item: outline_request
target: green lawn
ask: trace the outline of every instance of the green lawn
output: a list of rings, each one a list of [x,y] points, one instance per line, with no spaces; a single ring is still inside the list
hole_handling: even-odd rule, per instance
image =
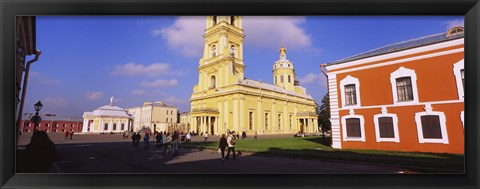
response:
[[[463,169],[464,159],[464,154],[458,154],[425,153],[413,152],[384,151],[376,150],[343,150],[333,149],[329,146],[323,145],[329,138],[322,142],[322,137],[292,137],[290,138],[278,138],[251,140],[237,140],[236,147],[236,151],[250,152],[262,155],[272,155],[294,157],[336,160],[393,164],[432,167],[439,167],[453,169]],[[182,146],[186,147],[217,150],[218,146],[218,141],[213,142],[201,142],[183,143]]]

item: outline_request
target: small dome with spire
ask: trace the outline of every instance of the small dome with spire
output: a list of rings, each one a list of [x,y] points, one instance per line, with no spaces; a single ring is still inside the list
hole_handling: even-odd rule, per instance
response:
[[[287,58],[286,52],[287,50],[284,45],[284,43],[282,39],[280,50],[279,48],[279,60],[276,61],[274,65],[274,69],[281,68],[289,68],[293,69],[293,63],[289,60]]]

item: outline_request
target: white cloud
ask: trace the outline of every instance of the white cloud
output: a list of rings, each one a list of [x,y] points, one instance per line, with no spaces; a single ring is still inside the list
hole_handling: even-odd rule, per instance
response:
[[[142,96],[148,93],[144,90],[138,89],[140,90],[133,90],[131,93],[132,95],[137,96]]]
[[[29,81],[32,81],[32,83],[36,83],[40,84],[49,85],[51,84],[56,85],[60,84],[60,81],[58,80],[51,79],[47,77],[41,73],[39,72],[35,72],[33,71],[29,73]]]
[[[86,98],[90,100],[96,100],[102,98],[104,94],[102,93],[104,92],[97,91],[93,91],[91,92],[87,92],[85,95]]]
[[[180,50],[181,54],[187,57],[200,57],[202,53],[203,47],[203,36],[206,24],[205,17],[183,16],[185,17],[178,17],[172,25],[158,29],[152,30],[152,35],[156,36],[160,36],[167,41],[169,47],[173,50]]]
[[[69,103],[65,98],[61,97],[46,97],[42,99],[42,103],[44,107],[68,107],[69,105]]]
[[[272,48],[276,49],[280,47],[281,41],[283,40],[287,49],[304,50],[309,52],[318,54],[321,50],[312,46],[312,39],[301,25],[305,23],[305,17],[297,16],[245,16],[243,19],[243,28],[246,36],[245,41],[246,45],[257,48]],[[160,36],[167,41],[169,47],[174,50],[179,50],[181,54],[187,57],[200,57],[203,51],[203,36],[206,22],[204,17],[195,17],[186,16],[178,18],[172,25],[151,31],[153,36]]]
[[[464,24],[464,20],[462,19],[454,19],[456,20],[452,20],[444,22],[443,24],[447,26],[446,27],[447,30],[457,26],[462,26],[463,28]]]
[[[149,82],[143,81],[139,84],[142,86],[147,87],[169,87],[176,86],[178,84],[178,80],[174,79],[168,80],[160,79],[153,82]]]
[[[303,78],[299,78],[300,85],[308,84],[313,83],[318,84],[322,86],[326,87],[326,80],[325,76],[322,73],[318,74],[310,73],[306,75]]]
[[[301,26],[301,25],[305,23],[305,17],[295,16],[247,16],[242,18],[244,22],[243,26],[246,36],[245,42],[246,40],[247,45],[252,45],[256,47],[273,48],[279,48],[282,40],[283,40],[287,49],[311,49],[311,38]]]
[[[124,75],[129,76],[140,75],[144,75],[152,77],[156,77],[164,75],[181,75],[181,71],[175,71],[171,70],[171,66],[170,64],[160,63],[156,63],[146,66],[142,64],[128,63],[127,64],[121,65],[116,65],[114,69],[110,74],[115,75]]]
[[[167,104],[168,105],[172,105],[177,106],[188,103],[189,101],[187,100],[178,98],[174,96],[170,96],[172,97],[169,97],[164,100]]]

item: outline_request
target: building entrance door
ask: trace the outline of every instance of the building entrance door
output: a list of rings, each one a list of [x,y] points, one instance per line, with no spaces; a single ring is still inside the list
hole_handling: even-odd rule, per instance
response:
[[[302,125],[304,124],[300,125],[300,133],[304,133],[304,125]]]

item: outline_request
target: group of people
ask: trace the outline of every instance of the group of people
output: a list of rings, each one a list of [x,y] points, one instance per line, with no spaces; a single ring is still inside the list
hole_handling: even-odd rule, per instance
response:
[[[228,135],[227,139],[223,133],[221,139],[220,137],[219,146],[219,150],[221,151],[222,159],[223,161],[225,158],[229,160],[230,152],[233,152],[233,158],[235,161],[236,157],[235,153],[235,149],[236,139],[239,137],[236,137],[234,132],[232,131],[231,133],[229,130]],[[228,147],[227,155],[225,157],[225,148],[226,148]]]
[[[173,156],[174,155],[180,155],[180,151],[179,149],[183,134],[177,131],[172,132],[174,133],[166,132],[155,132],[152,137],[154,138],[156,142],[155,146],[159,149],[164,148],[163,153],[164,155],[168,155],[171,151]],[[150,143],[151,133],[147,132],[146,131],[143,137],[144,145],[144,150],[148,150],[150,146]],[[141,137],[140,133],[138,133],[134,132],[131,138],[134,147],[139,146],[139,142],[141,138]],[[192,134],[188,133],[185,136],[184,141],[189,142],[191,141],[191,135]]]
[[[66,131],[64,136],[66,141],[69,136],[70,141],[71,140],[72,140],[74,133],[74,131],[68,132],[70,131]]]

